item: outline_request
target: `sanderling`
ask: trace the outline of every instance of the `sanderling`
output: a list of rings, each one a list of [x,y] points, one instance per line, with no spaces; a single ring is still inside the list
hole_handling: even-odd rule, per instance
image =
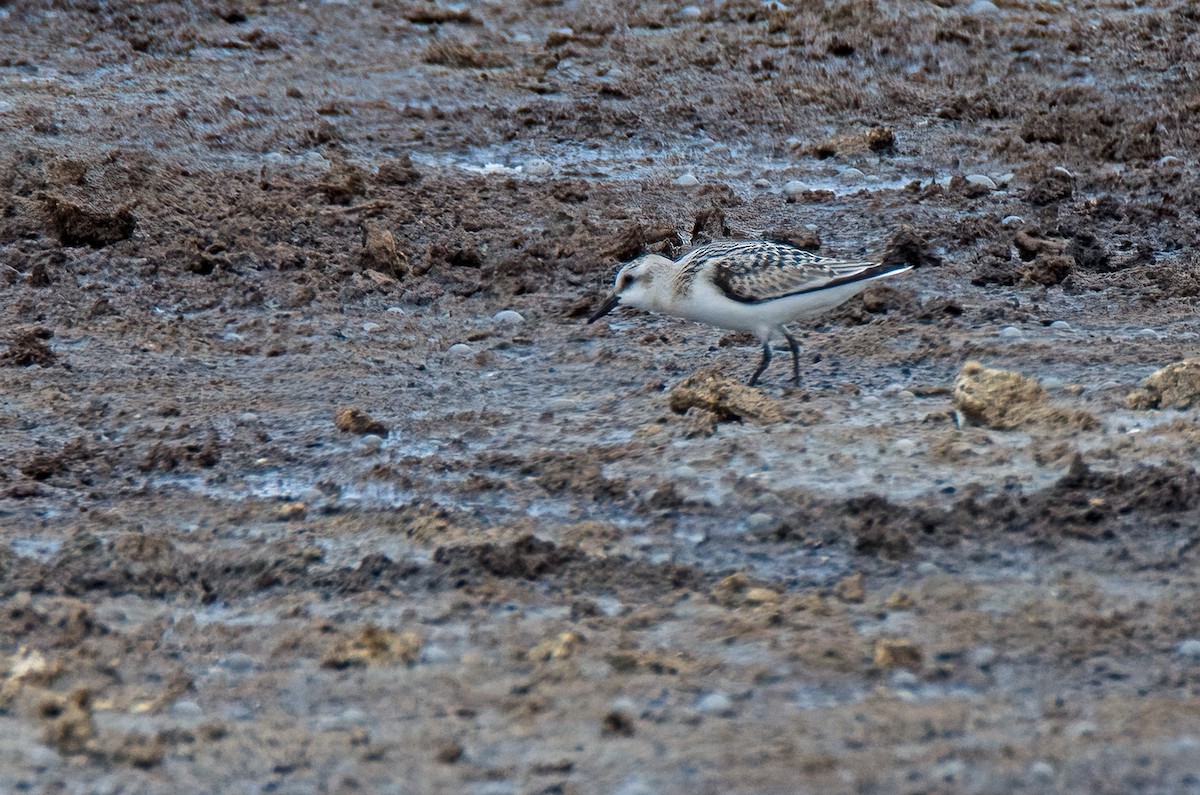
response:
[[[869,281],[895,275],[911,269],[911,265],[845,260],[823,257],[786,244],[767,241],[724,241],[696,247],[677,261],[655,254],[644,255],[622,267],[616,278],[614,292],[588,320],[591,324],[621,305],[663,313],[728,329],[753,333],[763,344],[763,358],[748,384],[754,386],[771,361],[771,339],[778,332],[786,339],[793,357],[793,382],[799,386],[799,344],[786,328],[787,323],[817,315],[840,304],[862,290]]]

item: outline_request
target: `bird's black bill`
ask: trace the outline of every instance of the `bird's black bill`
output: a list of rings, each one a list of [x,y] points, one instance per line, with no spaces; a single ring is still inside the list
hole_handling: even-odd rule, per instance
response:
[[[594,314],[590,316],[587,322],[589,324],[593,323],[613,311],[620,303],[620,296],[615,294],[608,298],[605,302]]]

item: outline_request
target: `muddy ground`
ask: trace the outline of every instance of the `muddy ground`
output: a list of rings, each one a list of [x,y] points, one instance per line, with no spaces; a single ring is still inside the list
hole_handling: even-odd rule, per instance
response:
[[[12,3],[0,4],[0,767],[5,792],[879,793],[1200,791],[1200,480],[1195,368],[1173,371],[1141,392],[1143,378],[1197,351],[1200,12],[1187,2],[963,0],[803,3],[372,2]],[[908,259],[917,269],[802,327],[804,385],[789,386],[785,350],[755,391],[739,389],[759,357],[753,339],[625,310],[588,327],[619,263],[647,250],[674,255],[707,238],[783,237],[825,254]]]

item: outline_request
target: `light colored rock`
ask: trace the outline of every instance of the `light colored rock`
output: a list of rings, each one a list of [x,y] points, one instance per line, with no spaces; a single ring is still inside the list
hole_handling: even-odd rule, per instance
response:
[[[448,354],[456,356],[471,356],[475,351],[468,345],[464,343],[456,343],[447,349]]]
[[[1188,657],[1200,663],[1200,639],[1189,639],[1181,642],[1177,648],[1177,653],[1181,656]]]
[[[998,189],[996,184],[989,176],[978,174],[972,174],[965,177],[965,181],[970,184],[980,186],[992,191]]]
[[[513,310],[503,310],[493,315],[493,321],[501,325],[516,325],[524,322],[525,318],[520,313]]]
[[[783,187],[783,193],[788,196],[795,196],[809,192],[810,188],[807,184],[799,180],[789,180]]]
[[[681,19],[690,20],[695,20],[700,18],[702,14],[702,10],[698,6],[692,5],[688,5],[683,7],[679,10],[678,15]]]
[[[685,172],[678,177],[675,181],[675,184],[680,187],[694,187],[700,184],[700,180],[693,174],[689,172]]]
[[[550,175],[553,171],[553,167],[549,161],[541,158],[533,158],[525,163],[523,169],[526,174],[532,176],[545,176]]]
[[[857,184],[862,182],[866,179],[866,174],[858,168],[851,167],[842,170],[838,174],[838,180],[843,183],[848,184]]]
[[[751,514],[747,517],[746,524],[747,530],[753,533],[765,532],[773,529],[776,525],[778,521],[774,515],[766,512],[756,512]]]
[[[1063,320],[1056,320],[1051,323],[1050,326],[1051,329],[1062,330],[1072,330],[1071,325],[1067,322]]]
[[[1009,338],[1024,337],[1024,332],[1019,328],[1012,326],[1007,326],[1000,330],[999,336]]]
[[[976,0],[965,9],[965,13],[971,15],[986,15],[997,14],[1000,10],[998,6],[990,0]]]
[[[733,710],[733,703],[731,698],[726,694],[719,692],[710,692],[701,697],[696,704],[696,709],[700,712],[707,714],[724,715],[731,714]]]
[[[1006,227],[1013,227],[1025,224],[1025,220],[1023,217],[1016,215],[1009,215],[1001,219],[1001,224]]]

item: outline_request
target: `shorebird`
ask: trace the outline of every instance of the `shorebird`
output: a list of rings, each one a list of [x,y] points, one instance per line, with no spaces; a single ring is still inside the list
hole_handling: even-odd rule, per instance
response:
[[[794,321],[813,316],[839,305],[865,288],[870,281],[910,271],[911,265],[826,258],[787,244],[768,241],[723,241],[699,246],[675,261],[656,254],[646,254],[624,265],[616,276],[614,292],[587,321],[590,325],[620,306],[629,306],[709,324],[721,328],[752,333],[763,343],[762,361],[748,382],[753,387],[771,362],[771,339],[779,333],[787,340],[793,358],[793,383],[800,385],[799,345],[785,326]]]

